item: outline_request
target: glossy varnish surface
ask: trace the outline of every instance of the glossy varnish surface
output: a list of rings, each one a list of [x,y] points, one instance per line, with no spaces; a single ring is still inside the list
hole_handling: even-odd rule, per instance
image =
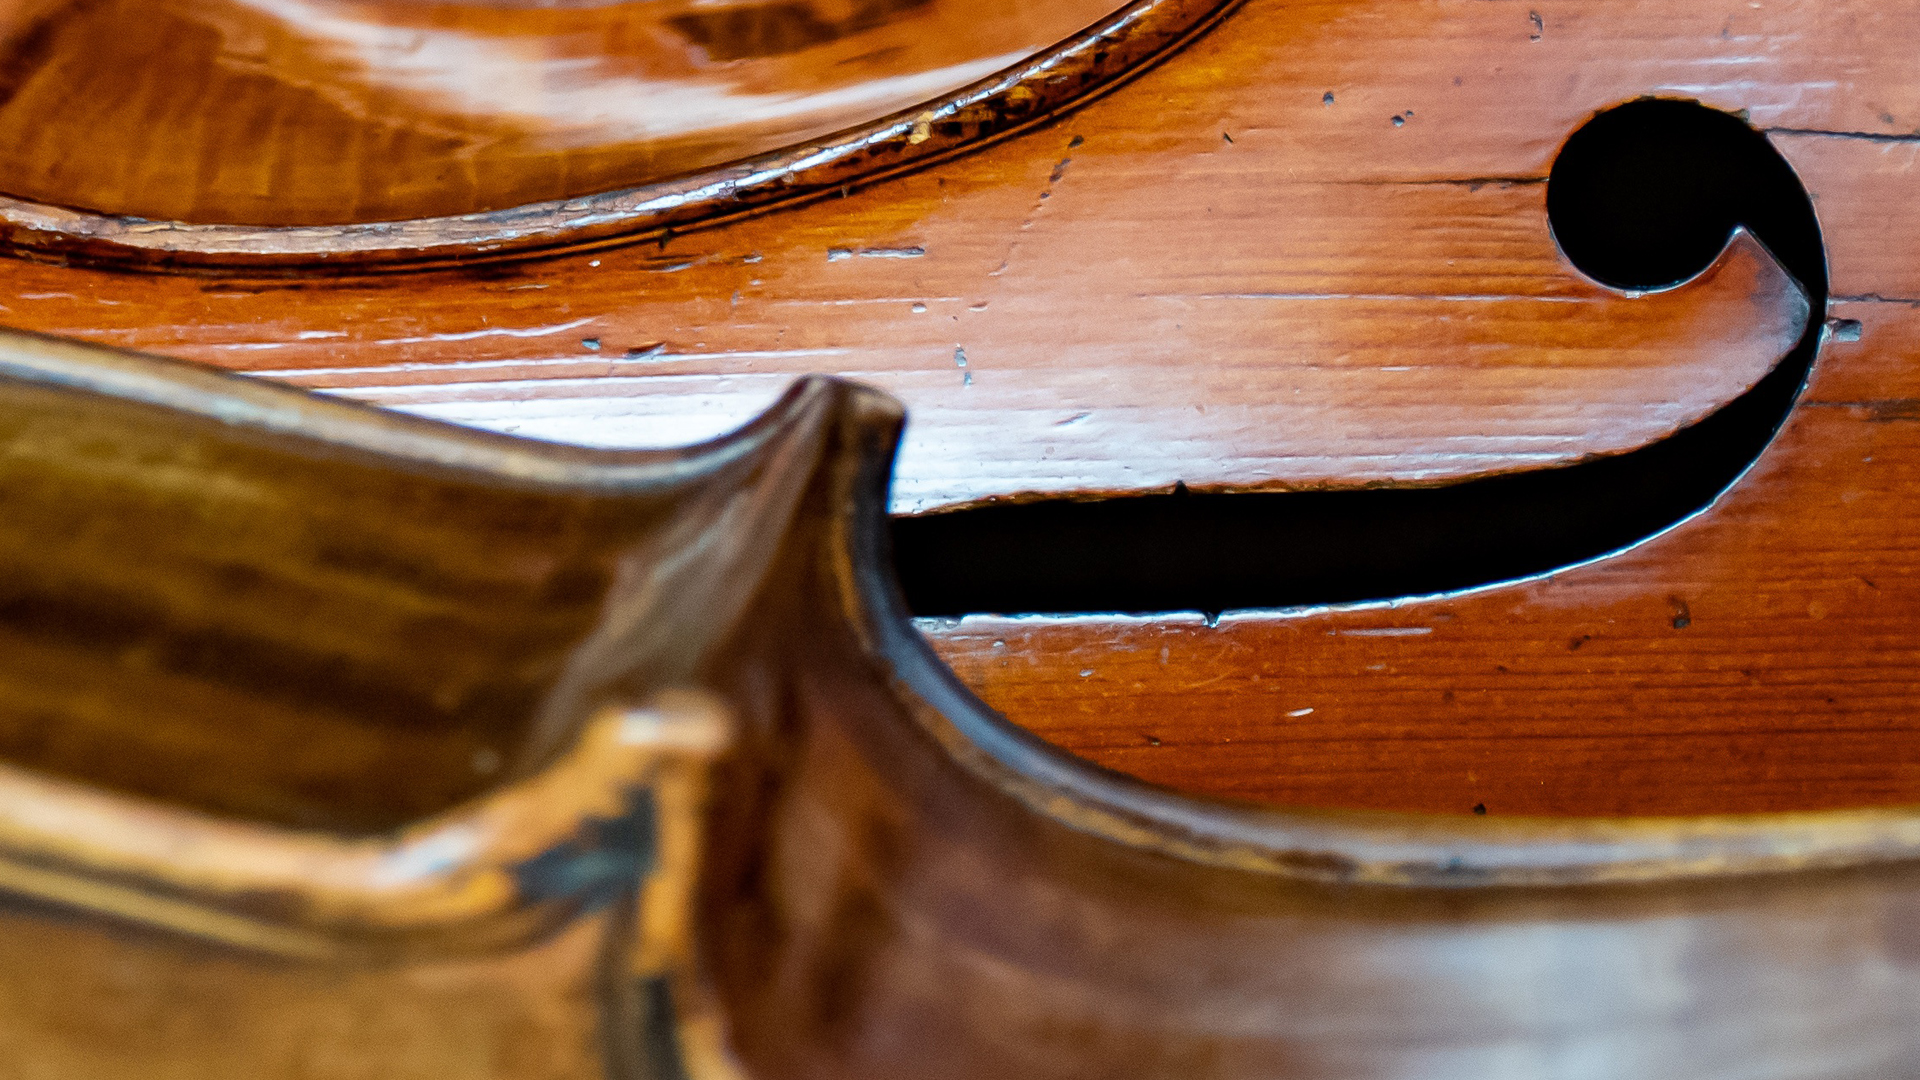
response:
[[[1915,1053],[1916,811],[1572,820],[1280,811],[1180,798],[1083,763],[1009,726],[960,686],[910,627],[884,566],[885,484],[902,412],[872,391],[812,379],[741,436],[685,455],[580,454],[418,423],[190,369],[8,336],[5,383],[60,385],[79,405],[138,413],[147,431],[101,431],[88,461],[119,440],[287,460],[357,459],[374,476],[461,476],[484,504],[525,483],[658,510],[657,530],[622,554],[622,576],[568,664],[612,711],[565,710],[554,753],[451,811],[362,838],[114,790],[85,762],[65,776],[0,766],[0,890],[37,902],[0,907],[1,1057],[52,1077],[438,1077],[551,1080],[680,1075],[701,1080],[889,1080],[902,1076],[1035,1080],[1549,1075],[1671,1080],[1765,1071],[1796,1078],[1894,1075]],[[191,455],[140,478],[231,479],[233,461]],[[236,918],[257,930],[306,930],[310,952],[272,934],[230,935]],[[279,520],[325,517],[325,503],[294,497]],[[245,718],[190,715],[174,721],[240,731]],[[133,735],[155,714],[130,701],[118,717]],[[296,472],[256,487],[309,495]],[[475,935],[473,913],[524,917]],[[106,520],[125,491],[89,503]],[[245,514],[207,507],[243,535]],[[290,568],[312,560],[266,546]],[[529,545],[553,535],[530,520]]]
[[[1920,613],[1920,533],[1905,502],[1919,464],[1902,400],[1917,395],[1904,342],[1920,328],[1912,312],[1875,303],[1839,303],[1834,314],[1862,321],[1860,342],[1830,342],[1801,406],[1753,472],[1705,514],[1626,553],[1529,582],[1456,597],[1334,611],[1149,619],[974,619],[927,628],[961,676],[1046,737],[1108,765],[1186,790],[1302,804],[1522,814],[1676,814],[1912,803],[1920,780],[1920,735],[1910,703],[1920,684],[1914,641]]]
[[[908,448],[896,505],[918,509],[1020,494],[1018,461],[1072,493],[1448,480],[1632,449],[1752,385],[1807,318],[1833,317],[1804,395],[1753,469],[1704,511],[1624,553],[1471,593],[1336,610],[909,624],[884,562],[888,473],[902,412],[871,391],[811,380],[735,440],[674,455],[605,455],[441,429],[247,382],[34,340],[0,337],[0,629],[0,1065],[64,1077],[818,1080],[1153,1080],[1874,1078],[1905,1075],[1920,1056],[1920,776],[1912,750],[1916,685],[1915,304],[1910,7],[1691,3],[1252,3],[1191,50],[1056,126],[924,173],[686,238],[520,266],[378,279],[166,277],[0,261],[6,321],[183,355],[497,426],[603,441],[681,441],[750,413],[795,371],[828,366],[899,387],[935,434]],[[1766,254],[1740,240],[1690,287],[1633,298],[1582,282],[1545,239],[1538,179],[1560,138],[1594,109],[1649,91],[1697,95],[1767,126],[1813,191],[1830,246],[1832,312],[1805,312]],[[1266,431],[1334,451],[1282,477]],[[322,946],[305,953],[229,932],[235,919]],[[678,734],[646,702],[700,703]],[[506,915],[509,933],[477,933],[460,914]]]
[[[1828,236],[1836,316],[1860,322],[1860,340],[1826,343],[1809,394],[1760,465],[1707,514],[1630,553],[1534,582],[1388,609],[1227,618],[1211,629],[1186,616],[930,628],[947,658],[1007,715],[1099,761],[1174,785],[1244,798],[1507,814],[1790,808],[1915,801],[1906,695],[1914,681],[1908,560],[1903,298],[1920,294],[1910,259],[1910,129],[1920,109],[1894,51],[1916,14],[1905,7],[1715,4],[1288,4],[1256,0],[1172,60],[1044,130],[841,197],[657,243],[481,271],[305,281],[114,273],[21,263],[0,266],[12,323],[207,361],[435,415],[536,435],[606,442],[682,443],[742,421],[801,370],[837,370],[894,390],[914,412],[895,501],[907,511],[1035,490],[1098,491],[1270,485],[1287,456],[1266,450],[1291,432],[1340,431],[1339,452],[1288,483],[1393,480],[1361,435],[1417,446],[1409,466],[1423,480],[1569,461],[1623,430],[1661,431],[1630,398],[1576,420],[1511,388],[1557,392],[1566,370],[1528,364],[1550,308],[1583,340],[1618,348],[1616,315],[1657,310],[1667,357],[1709,403],[1734,394],[1775,356],[1691,346],[1779,307],[1701,291],[1689,316],[1681,293],[1628,298],[1595,290],[1560,260],[1545,232],[1540,183],[1560,141],[1593,111],[1650,92],[1746,111],[1802,172]],[[1417,441],[1493,429],[1554,451],[1454,460]],[[1451,316],[1468,310],[1511,334],[1478,353],[1517,361],[1464,369],[1429,343],[1475,343]],[[1311,387],[1350,384],[1359,414],[1316,412]],[[1414,413],[1392,388],[1426,378]],[[1426,409],[1442,389],[1462,405]]]
[[[112,216],[211,224],[324,225],[467,214],[592,194],[686,173],[815,138],[942,96],[1054,45],[1114,10],[1109,0],[959,5],[943,0],[864,0],[858,3],[429,4],[276,0],[152,4],[51,1],[16,5],[0,18],[0,143],[14,149],[0,169],[0,194]]]

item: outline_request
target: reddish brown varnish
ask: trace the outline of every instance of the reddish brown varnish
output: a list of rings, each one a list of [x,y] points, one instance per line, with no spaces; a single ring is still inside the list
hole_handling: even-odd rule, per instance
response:
[[[881,395],[824,379],[793,388],[760,424],[689,451],[614,454],[513,441],[46,339],[0,336],[0,1068],[62,1078],[586,1080],[684,1074],[696,1080],[1888,1077],[1920,1061],[1920,201],[1913,198],[1920,5],[1782,0],[1248,0],[1210,34],[1081,110],[965,156],[800,206],[538,262],[352,278],[334,268],[167,275],[0,259],[0,323],[204,361],[483,426],[607,443],[680,444],[741,422],[799,375],[830,369],[894,392],[914,416],[896,481],[895,510],[1041,495],[1450,482],[1633,450],[1750,387],[1817,311],[1749,241],[1736,239],[1712,271],[1661,295],[1623,297],[1585,282],[1553,249],[1541,184],[1557,145],[1595,110],[1655,93],[1744,111],[1776,140],[1814,193],[1831,254],[1834,315],[1804,398],[1756,467],[1707,511],[1636,548],[1536,580],[1421,601],[1295,614],[927,622],[916,635],[878,559],[900,410]],[[280,206],[266,161],[313,166],[166,108],[166,101],[277,109],[266,133],[299,140],[300,93],[339,88],[296,62],[245,71],[247,37],[102,36],[92,68],[61,68],[62,28],[125,17],[134,7],[34,8],[1,108],[146,118],[128,148],[61,144],[8,166],[77,206],[110,188],[184,204]],[[265,1],[159,12],[355,13],[357,26],[615,24],[624,7],[312,7]],[[404,185],[323,167],[286,179],[284,212],[364,215],[385,193],[486,205],[482,182]],[[210,78],[143,84],[114,51],[149,47]],[[591,178],[587,152],[480,175],[505,187],[529,176]]]
[[[1012,729],[957,684],[907,622],[878,554],[901,411],[877,392],[809,378],[749,430],[693,450],[629,454],[506,439],[170,362],[24,335],[0,334],[0,462],[15,493],[4,531],[76,541],[7,556],[39,594],[4,610],[25,631],[0,658],[0,685],[109,697],[129,757],[203,740],[186,770],[149,760],[144,793],[108,759],[16,745],[0,768],[0,889],[17,901],[0,906],[0,1059],[63,1079],[398,1077],[426,1080],[813,1080],[1136,1077],[1157,1080],[1497,1075],[1518,1057],[1542,1075],[1674,1080],[1805,1063],[1798,1075],[1896,1075],[1920,1041],[1920,984],[1906,931],[1920,905],[1920,813],[1912,809],[1739,817],[1533,819],[1261,809],[1174,796],[1088,765]],[[487,771],[460,757],[457,724],[355,763],[328,756],[342,734],[406,722],[341,708],[354,685],[457,688],[479,658],[417,647],[421,631],[490,609],[565,652],[565,664],[518,672],[541,702],[510,735],[522,751],[452,804],[404,804]],[[371,783],[291,827],[269,796],[330,776]],[[304,718],[311,738],[263,748],[250,739],[248,704]],[[115,639],[114,609],[153,615],[135,648]],[[102,674],[74,681],[37,663],[49,653]],[[211,710],[161,688],[226,690]],[[143,544],[136,531],[156,508],[172,527]],[[304,679],[260,679],[263,654]],[[241,648],[205,649],[210,627]],[[474,557],[481,536],[509,557]],[[590,626],[571,617],[595,594]],[[512,668],[511,647],[482,666]]]
[[[324,225],[470,214],[630,187],[805,141],[939,97],[1025,59],[1115,10],[1114,0],[988,0],[827,0],[816,2],[412,3],[246,0],[153,3],[27,0],[0,13],[0,146],[0,192],[18,199],[116,216],[207,224]]]
[[[628,445],[678,444],[742,423],[803,371],[837,371],[896,393],[912,414],[894,505],[907,512],[1022,495],[1445,481],[1632,448],[1739,393],[1795,334],[1790,297],[1699,282],[1674,294],[1626,299],[1588,284],[1556,253],[1545,225],[1542,181],[1559,143],[1594,111],[1650,93],[1746,112],[1796,166],[1815,198],[1830,249],[1834,314],[1861,323],[1860,341],[1826,343],[1807,396],[1758,467],[1708,513],[1636,550],[1543,580],[1398,607],[1277,617],[1037,620],[927,627],[943,657],[1005,715],[1092,760],[1182,789],[1254,800],[1460,812],[1579,814],[1797,809],[1920,802],[1920,751],[1910,729],[1920,675],[1909,462],[1920,454],[1904,372],[1920,283],[1911,163],[1920,99],[1898,44],[1920,33],[1920,9],[1897,5],[1443,0],[1301,4],[1250,0],[1217,29],[1113,93],[1026,135],[837,197],[654,242],[481,270],[374,276],[145,275],[16,262],[0,265],[9,324],[195,359],[519,434]]]

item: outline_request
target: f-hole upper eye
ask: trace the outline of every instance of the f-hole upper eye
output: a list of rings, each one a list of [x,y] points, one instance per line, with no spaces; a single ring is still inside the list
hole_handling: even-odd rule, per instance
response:
[[[1792,168],[1764,136],[1738,117],[1689,100],[1641,99],[1598,113],[1566,140],[1551,169],[1547,195],[1549,223],[1561,250],[1577,268],[1600,283],[1623,289],[1651,289],[1674,285],[1703,271],[1721,251],[1735,225],[1746,225],[1810,293],[1823,298],[1826,288],[1825,256],[1810,201]]]

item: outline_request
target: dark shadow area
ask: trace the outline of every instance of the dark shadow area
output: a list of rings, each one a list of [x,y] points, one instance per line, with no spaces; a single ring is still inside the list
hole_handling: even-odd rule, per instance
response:
[[[984,507],[893,521],[893,557],[908,603],[918,615],[1232,610],[1359,601],[1457,590],[1533,574],[1605,554],[1656,533],[1708,504],[1758,457],[1793,405],[1817,351],[1827,291],[1824,246],[1809,196],[1788,164],[1762,135],[1738,118],[1691,102],[1647,99],[1602,112],[1568,139],[1552,169],[1547,199],[1554,236],[1572,262],[1594,279],[1621,288],[1652,288],[1684,281],[1712,263],[1736,225],[1745,224],[1808,291],[1814,317],[1798,346],[1756,387],[1690,428],[1634,452],[1575,465],[1439,487],[1265,494],[1175,494]]]

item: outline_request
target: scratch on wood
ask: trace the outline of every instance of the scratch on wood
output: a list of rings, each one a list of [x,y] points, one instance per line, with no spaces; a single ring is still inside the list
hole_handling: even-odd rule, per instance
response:
[[[1890,399],[1851,401],[1814,401],[1805,403],[1806,407],[1825,408],[1840,408],[1864,411],[1869,422],[1878,423],[1915,420],[1920,419],[1920,398],[1896,398]]]
[[[1868,293],[1830,296],[1830,301],[1837,303],[1885,303],[1902,305],[1910,307],[1920,307],[1920,298],[1889,296],[1873,292]]]
[[[1392,186],[1400,187],[1437,186],[1462,186],[1474,189],[1489,185],[1510,186],[1523,186],[1545,184],[1548,178],[1544,175],[1515,175],[1511,176],[1490,175],[1453,178],[1439,178],[1408,180],[1400,179],[1358,179],[1344,182],[1357,185]]]
[[[1886,133],[1846,130],[1817,129],[1788,127],[1771,127],[1762,130],[1765,134],[1855,140],[1879,143],[1920,143],[1920,133]]]
[[[827,254],[827,262],[837,262],[858,256],[862,258],[917,258],[925,255],[925,248],[921,246],[902,246],[904,247],[830,248]]]

